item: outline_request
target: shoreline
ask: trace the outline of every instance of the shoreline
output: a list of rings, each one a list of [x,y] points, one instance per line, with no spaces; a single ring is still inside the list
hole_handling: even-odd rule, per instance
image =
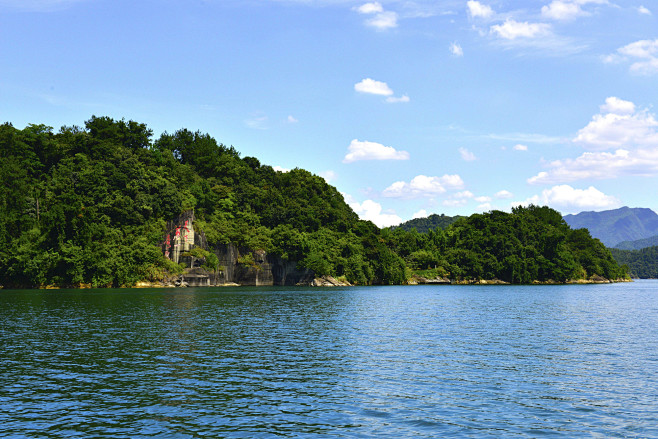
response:
[[[214,285],[195,285],[191,286],[183,283],[178,285],[169,282],[151,281],[141,281],[131,286],[109,287],[94,287],[89,284],[84,284],[69,286],[61,286],[47,285],[34,288],[7,288],[7,290],[28,290],[91,289],[127,289],[168,288],[180,289],[201,287],[205,288],[214,287],[220,288],[241,287],[308,287],[317,288],[386,286],[381,284],[369,285],[354,285],[344,281],[338,280],[330,276],[324,276],[307,283],[292,285],[256,285],[240,284],[232,282]],[[528,285],[532,286],[551,285],[583,285],[615,283],[628,283],[643,279],[638,278],[618,279],[595,278],[589,279],[574,279],[563,282],[559,282],[551,280],[545,281],[536,281],[526,284],[513,284],[497,279],[461,280],[452,280],[445,278],[430,279],[420,278],[415,278],[398,286],[439,285],[451,286],[456,285],[462,286],[475,285],[487,286],[498,285]],[[0,291],[6,288],[0,286]]]

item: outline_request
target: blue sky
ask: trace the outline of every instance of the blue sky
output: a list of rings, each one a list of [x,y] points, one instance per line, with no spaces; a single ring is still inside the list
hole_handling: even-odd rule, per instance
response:
[[[340,190],[359,215],[382,226],[433,213],[468,214],[525,203],[547,204],[566,214],[624,206],[658,208],[658,3],[654,0],[395,1],[307,0],[0,0],[0,118],[21,129],[30,123],[44,123],[58,129],[63,125],[81,125],[92,115],[131,119],[148,124],[156,136],[182,128],[206,132],[220,141],[283,171],[299,167],[323,176]]]

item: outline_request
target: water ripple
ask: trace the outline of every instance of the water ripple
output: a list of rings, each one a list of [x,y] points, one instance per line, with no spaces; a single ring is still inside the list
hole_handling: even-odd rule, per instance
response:
[[[0,292],[0,408],[0,437],[157,437],[180,438],[219,437],[467,437],[597,437],[640,438],[658,437],[658,282],[639,282],[629,285],[518,287],[398,287],[296,290],[269,288],[158,290],[38,291]]]

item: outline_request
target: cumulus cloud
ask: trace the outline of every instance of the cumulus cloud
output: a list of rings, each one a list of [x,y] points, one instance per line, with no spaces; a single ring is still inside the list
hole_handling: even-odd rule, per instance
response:
[[[491,17],[494,13],[491,7],[474,0],[468,0],[467,3],[467,8],[470,15],[475,18],[482,18],[486,19]]]
[[[477,196],[479,197],[475,197],[474,200],[479,203],[487,203],[491,201],[491,197],[485,196]]]
[[[461,156],[462,159],[466,161],[472,161],[476,160],[476,156],[471,152],[465,148],[461,147],[463,148],[459,148],[459,152]]]
[[[568,185],[558,185],[551,188],[543,190],[541,194],[528,198],[525,202],[516,204],[524,204],[547,205],[563,212],[570,212],[586,210],[599,210],[615,208],[620,206],[621,202],[616,197],[607,195],[592,186],[586,189],[576,189]]]
[[[286,173],[290,171],[290,169],[289,168],[285,168],[277,165],[278,166],[273,166],[273,170],[279,172]]]
[[[454,42],[450,44],[449,49],[452,55],[456,56],[457,57],[461,57],[464,55],[462,47],[461,47],[458,43]]]
[[[441,177],[433,176],[418,175],[409,182],[399,181],[395,182],[383,191],[382,195],[386,197],[395,198],[407,198],[430,197],[440,195],[451,189],[461,189],[464,183],[459,175],[445,175]]]
[[[541,11],[542,15],[546,18],[557,20],[572,20],[583,14],[583,12],[579,4],[572,1],[554,0],[548,5],[542,7]]]
[[[354,138],[351,142],[348,148],[348,152],[344,158],[342,163],[350,163],[361,160],[409,160],[409,153],[405,151],[398,151],[394,148],[389,146],[385,146],[379,143],[367,141],[360,141]]]
[[[423,218],[427,217],[428,216],[428,212],[424,209],[421,209],[413,214],[412,219]]]
[[[399,97],[392,96],[394,93],[387,83],[381,81],[377,81],[371,78],[366,78],[354,85],[354,90],[360,93],[379,95],[382,96],[388,96],[385,102],[392,103],[406,103],[410,101],[410,98],[406,95]]]
[[[652,15],[652,13],[649,9],[642,5],[637,8],[637,9],[640,14],[647,15]]]
[[[579,131],[573,141],[590,150],[605,150],[645,145],[658,145],[658,122],[653,115],[646,110],[636,111],[635,105],[631,102],[614,97],[609,97],[601,107],[601,113],[594,116],[588,125]]]
[[[293,124],[298,122],[300,121],[291,115],[289,115],[286,120],[288,124],[289,123]]]
[[[600,106],[601,113],[631,114],[635,112],[636,107],[633,102],[623,100],[616,97],[608,97],[603,105]]]
[[[569,158],[548,163],[549,171],[543,171],[527,180],[531,184],[551,184],[569,182],[584,179],[607,179],[627,175],[651,176],[658,174],[658,120],[647,110],[637,110],[634,103],[610,96],[601,107],[601,113],[594,116],[591,122],[579,131],[573,142],[595,152],[586,152],[574,159]]]
[[[373,18],[366,20],[366,25],[376,28],[378,30],[384,30],[397,27],[398,13],[390,11],[385,11],[375,15]]]
[[[640,40],[629,44],[620,48],[613,54],[609,55],[604,58],[604,62],[630,62],[630,72],[640,75],[649,75],[658,74],[658,39],[654,40]]]
[[[584,6],[590,4],[608,4],[608,0],[554,0],[549,4],[542,7],[541,12],[544,18],[563,21],[573,20],[581,16],[586,16],[591,14],[581,8]]]
[[[527,151],[528,149],[529,148],[525,145],[521,144],[518,144],[514,146],[513,149],[517,151]]]
[[[355,7],[356,11],[362,14],[371,14],[383,12],[383,8],[381,4],[378,2],[372,2],[370,3],[366,3],[356,8]]]
[[[514,195],[510,192],[506,190],[502,190],[498,192],[497,192],[494,196],[499,199],[506,199],[514,197],[512,196]]]
[[[347,194],[342,194],[347,203],[361,219],[371,221],[379,227],[387,227],[400,224],[402,220],[394,211],[384,212],[382,206],[378,203],[372,200],[366,200],[361,203],[357,202],[354,198]]]
[[[465,191],[458,192],[454,194],[454,198],[459,199],[469,199],[474,197],[474,194],[471,192],[467,190]]]
[[[540,172],[526,181],[530,184],[552,184],[575,181],[585,179],[609,179],[625,175],[648,176],[658,175],[658,148],[648,148],[632,151],[621,149],[614,152],[587,152],[576,158],[552,161],[548,166],[551,170]]]
[[[385,82],[377,81],[370,78],[366,78],[354,85],[355,91],[362,93],[380,95],[388,96],[393,95],[393,92]]]
[[[391,11],[385,11],[380,2],[372,2],[366,3],[354,9],[359,13],[367,15],[372,15],[372,17],[367,19],[364,23],[368,26],[373,27],[378,30],[384,30],[397,27],[398,13]]]
[[[529,39],[550,35],[551,31],[550,25],[545,23],[539,23],[519,22],[512,19],[508,19],[502,24],[500,24],[491,26],[491,32],[501,38],[506,40]]]
[[[451,197],[447,199],[442,202],[443,205],[449,207],[458,207],[466,205],[469,201],[475,197],[473,193],[467,190],[455,193]]]

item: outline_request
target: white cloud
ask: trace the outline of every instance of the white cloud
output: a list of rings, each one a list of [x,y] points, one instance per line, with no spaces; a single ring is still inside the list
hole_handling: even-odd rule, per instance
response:
[[[519,204],[547,205],[563,212],[570,212],[586,210],[596,210],[609,209],[618,207],[622,204],[616,197],[607,195],[592,186],[586,189],[576,189],[568,185],[559,185],[542,191],[541,195],[536,195]]]
[[[385,11],[375,15],[375,16],[365,21],[366,25],[376,28],[378,30],[384,30],[397,27],[399,25],[397,24],[398,14],[395,12],[389,11]]]
[[[383,212],[382,205],[372,200],[366,200],[359,204],[354,198],[347,194],[343,193],[342,195],[347,203],[361,219],[371,221],[379,227],[388,227],[402,223],[402,219],[393,212]]]
[[[479,197],[475,197],[474,200],[479,203],[487,203],[491,201],[491,197],[485,196],[477,196]]]
[[[633,102],[623,100],[616,97],[608,97],[603,105],[599,106],[602,113],[630,114],[635,112],[636,107]]]
[[[474,197],[474,194],[471,192],[467,190],[465,191],[455,193],[453,197],[459,199],[469,199]]]
[[[477,17],[487,19],[493,15],[493,11],[491,7],[474,0],[468,0],[467,3],[467,7],[471,17]]]
[[[594,116],[589,124],[579,131],[573,142],[596,152],[586,152],[578,157],[552,161],[546,165],[549,170],[540,172],[526,181],[531,184],[554,184],[586,179],[609,179],[625,175],[648,176],[658,175],[658,120],[647,110],[637,110],[634,103],[610,96],[600,108],[602,113]]]
[[[370,14],[383,12],[383,8],[381,4],[378,2],[372,2],[370,3],[366,3],[354,9],[358,12],[362,14]]]
[[[317,174],[324,179],[328,183],[329,183],[334,180],[337,176],[337,174],[332,170],[328,170],[320,172]]]
[[[400,97],[393,97],[391,96],[386,98],[386,102],[391,103],[406,103],[410,102],[410,98],[406,95],[404,95]]]
[[[366,3],[358,7],[354,8],[359,14],[372,15],[372,18],[367,19],[364,23],[368,26],[376,28],[378,30],[384,30],[397,27],[398,13],[390,11],[385,11],[380,2],[371,2],[370,3]]]
[[[514,146],[513,149],[517,151],[527,151],[528,149],[529,148],[525,145],[521,144],[518,144]]]
[[[415,219],[420,218],[424,218],[428,216],[428,212],[424,209],[422,209],[413,214],[412,218]]]
[[[342,163],[350,163],[361,160],[409,160],[409,153],[405,151],[398,151],[392,147],[383,145],[375,142],[365,141],[360,141],[354,138],[351,142],[348,148],[348,152],[344,158]]]
[[[658,148],[649,148],[639,149],[632,151],[621,149],[614,152],[587,152],[574,159],[557,160],[550,163],[548,172],[543,171],[526,181],[530,184],[552,184],[575,181],[585,179],[609,179],[625,175],[648,176],[658,175]]]
[[[640,14],[648,15],[652,15],[652,13],[649,9],[642,5],[637,8],[637,9]]]
[[[451,54],[457,57],[461,57],[464,55],[462,47],[457,43],[453,41],[449,47]]]
[[[548,5],[542,7],[541,11],[542,15],[546,18],[557,20],[573,20],[584,13],[581,8],[580,5],[572,1],[554,0]]]
[[[524,38],[531,39],[543,36],[546,36],[551,34],[550,30],[551,28],[549,24],[543,23],[518,22],[512,19],[508,19],[502,24],[491,26],[491,32],[506,40],[514,40],[520,38]]]
[[[286,173],[290,171],[290,169],[282,167],[277,165],[278,166],[273,166],[273,169],[278,172]]]
[[[461,147],[463,148],[459,148],[459,151],[462,159],[466,161],[472,161],[476,160],[476,156],[465,148]]]
[[[355,91],[363,93],[388,96],[393,95],[393,92],[385,82],[377,81],[370,78],[366,78],[354,85]]]
[[[506,190],[502,190],[493,195],[498,199],[503,199],[512,198],[513,196],[514,195],[510,192]]]
[[[445,175],[441,177],[432,176],[418,175],[409,182],[399,181],[394,183],[384,190],[382,196],[393,198],[406,198],[431,197],[445,193],[449,189],[461,189],[464,183],[459,175]]]
[[[479,204],[477,207],[477,210],[481,212],[484,212],[492,210],[492,206],[490,203],[486,202],[486,203]]]
[[[647,145],[658,146],[658,122],[653,115],[646,110],[642,111],[636,111],[635,106],[632,102],[622,100],[615,97],[609,97],[601,108],[602,113],[594,116],[589,124],[579,131],[573,142],[581,145],[587,149],[594,150],[605,150]]]
[[[608,0],[553,0],[549,5],[543,6],[541,10],[542,16],[548,19],[563,21],[567,21],[572,20],[581,16],[585,16],[592,15],[588,12],[583,10],[582,7],[589,4],[609,4]]]
[[[410,102],[410,98],[406,95],[399,97],[392,96],[394,93],[387,83],[369,78],[365,78],[353,86],[356,92],[384,96],[388,96],[385,102],[392,103],[406,103]]]
[[[297,123],[300,121],[291,115],[289,115],[286,120],[287,122],[292,124]]]
[[[630,71],[635,74],[646,75],[658,74],[658,39],[653,40],[640,40],[629,44],[618,49],[615,54],[604,57],[604,62],[622,62],[626,61],[631,62]]]

